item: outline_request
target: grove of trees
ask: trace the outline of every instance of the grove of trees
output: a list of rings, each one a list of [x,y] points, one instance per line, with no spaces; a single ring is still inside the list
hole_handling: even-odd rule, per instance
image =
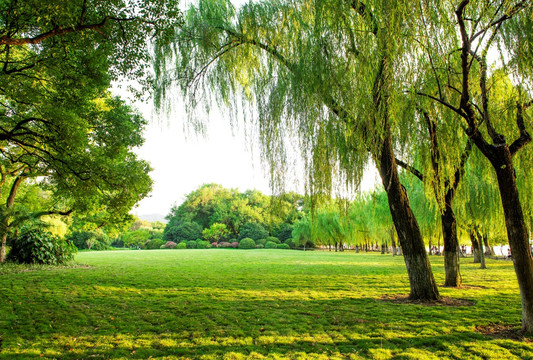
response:
[[[531,43],[532,5],[529,1],[467,1],[455,2],[390,0],[384,1],[348,1],[344,0],[251,2],[236,10],[229,1],[202,1],[191,7],[171,40],[167,38],[155,43],[156,103],[162,109],[172,98],[167,90],[176,83],[193,109],[214,99],[237,112],[244,100],[258,115],[250,122],[259,129],[264,156],[273,174],[283,176],[287,148],[296,142],[305,165],[310,194],[329,193],[336,179],[341,178],[349,186],[358,184],[365,164],[371,159],[379,171],[392,219],[404,257],[413,299],[434,300],[440,297],[429,263],[420,226],[398,168],[403,167],[424,181],[424,193],[434,200],[444,236],[446,280],[448,286],[460,285],[457,218],[453,206],[458,204],[459,188],[469,174],[465,174],[474,147],[494,175],[483,172],[482,179],[497,185],[508,241],[511,248],[522,299],[522,324],[525,331],[533,332],[533,262],[529,241],[530,212],[523,205],[531,197],[530,168],[525,163],[531,160],[530,139],[531,72],[533,59]],[[499,212],[486,203],[482,211]],[[327,226],[342,228],[334,221]]]

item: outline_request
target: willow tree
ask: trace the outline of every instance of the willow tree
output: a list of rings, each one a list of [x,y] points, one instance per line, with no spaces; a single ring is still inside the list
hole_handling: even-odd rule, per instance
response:
[[[419,9],[421,14],[432,14],[424,18],[426,23],[420,22],[420,43],[430,50],[417,58],[420,76],[424,77],[430,74],[438,85],[437,91],[432,93],[419,92],[420,97],[428,99],[454,112],[457,116],[452,120],[458,130],[462,130],[489,161],[496,174],[506,226],[508,240],[512,251],[515,269],[520,289],[522,305],[522,327],[524,331],[533,332],[533,260],[529,247],[529,238],[519,193],[514,160],[530,141],[528,111],[531,104],[531,82],[533,58],[531,43],[532,14],[533,8],[530,1],[475,1],[464,0],[458,4],[421,2],[414,8]],[[498,94],[493,87],[495,79],[487,57],[492,53],[500,55],[496,65],[505,73],[512,76],[518,85],[505,94],[505,102],[498,101]],[[432,25],[440,31],[428,33],[424,30]]]
[[[222,105],[238,109],[241,97],[256,110],[263,153],[274,171],[284,172],[287,156],[285,143],[296,139],[314,188],[329,188],[332,183],[332,172],[342,176],[349,185],[357,184],[369,154],[377,165],[387,194],[391,213],[402,247],[411,287],[410,298],[435,300],[439,296],[418,225],[411,209],[405,188],[401,184],[395,159],[395,150],[403,144],[398,127],[404,114],[401,108],[403,93],[395,85],[399,80],[396,70],[405,68],[402,55],[405,37],[396,35],[410,30],[405,24],[411,4],[403,1],[370,2],[332,0],[316,1],[271,1],[246,5],[237,13],[228,1],[204,1],[189,9],[183,27],[176,32],[174,43],[159,42],[156,46],[156,86],[160,91],[155,101],[161,108],[174,80],[178,81],[192,108],[204,100],[216,97]]]

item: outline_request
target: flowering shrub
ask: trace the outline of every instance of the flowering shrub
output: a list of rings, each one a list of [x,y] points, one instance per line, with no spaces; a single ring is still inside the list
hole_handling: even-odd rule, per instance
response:
[[[177,244],[175,242],[171,241],[167,241],[165,245],[165,248],[172,249],[176,248]]]
[[[211,243],[212,247],[214,248],[218,247],[218,242],[215,242]]]
[[[239,244],[238,242],[232,242],[231,245],[232,248],[238,248]]]
[[[233,247],[231,245],[231,243],[227,242],[220,242],[218,245],[219,248],[229,248]]]

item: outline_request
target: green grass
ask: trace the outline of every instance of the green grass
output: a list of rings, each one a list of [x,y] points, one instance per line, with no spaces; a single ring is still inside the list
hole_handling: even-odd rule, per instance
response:
[[[520,300],[512,263],[508,261],[487,261],[488,270],[481,270],[468,259],[462,261],[463,282],[470,288],[457,289],[440,288],[441,295],[473,301],[475,305],[453,307],[395,303],[381,300],[386,295],[407,295],[409,291],[403,258],[388,255],[270,250],[155,250],[137,251],[84,252],[77,255],[78,262],[91,267],[28,267],[9,265],[0,266],[0,359],[358,359],[533,359],[533,344],[526,341],[492,338],[476,332],[476,327],[494,324],[520,326]],[[443,284],[443,257],[431,257],[437,282]]]

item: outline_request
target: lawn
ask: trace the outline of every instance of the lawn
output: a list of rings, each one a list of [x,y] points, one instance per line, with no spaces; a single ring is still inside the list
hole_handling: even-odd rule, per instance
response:
[[[521,314],[519,293],[511,261],[488,260],[488,270],[482,270],[468,258],[461,263],[465,287],[460,289],[440,288],[441,295],[470,301],[472,305],[455,306],[410,304],[386,300],[397,295],[407,295],[409,290],[403,258],[389,255],[271,250],[171,250],[84,252],[77,255],[78,266],[59,268],[31,268],[9,265],[0,266],[0,359],[335,359],[533,359],[533,344],[526,339],[516,340],[484,334],[480,329],[508,329],[509,325],[519,327]],[[431,257],[432,264],[438,284],[444,283],[443,257]]]

